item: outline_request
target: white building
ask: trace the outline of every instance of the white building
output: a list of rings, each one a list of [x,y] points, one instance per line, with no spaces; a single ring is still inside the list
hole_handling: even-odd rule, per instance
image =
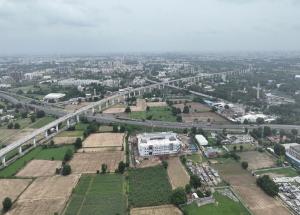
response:
[[[64,97],[65,97],[65,94],[61,93],[51,93],[47,95],[46,95],[43,100],[47,102],[57,102]]]
[[[200,134],[196,135],[195,134],[195,138],[197,141],[201,146],[205,146],[208,145],[208,142],[206,138],[202,135],[198,135]]]
[[[181,142],[178,138],[176,133],[170,132],[162,132],[160,133],[145,133],[137,135],[138,143],[138,148],[140,156],[163,155],[172,154],[178,153],[181,147]]]

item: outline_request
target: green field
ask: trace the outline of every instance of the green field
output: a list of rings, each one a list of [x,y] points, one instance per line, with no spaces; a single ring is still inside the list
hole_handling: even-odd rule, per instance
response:
[[[236,202],[225,196],[215,191],[214,196],[216,200],[216,203],[206,205],[199,207],[194,203],[183,207],[184,210],[187,215],[202,215],[200,214],[207,215],[205,214],[214,215],[250,215],[250,214],[247,210],[240,202]]]
[[[160,205],[169,203],[170,199],[171,190],[171,186],[169,182],[167,173],[166,169],[161,166],[152,167],[137,169],[133,169],[129,170],[129,204],[134,207],[140,207],[147,206]]]
[[[152,116],[151,120],[162,121],[168,121],[175,122],[176,120],[176,116],[173,116],[170,108],[168,107],[151,107],[149,111],[133,112],[129,113],[129,117],[133,119],[148,119],[148,117]]]
[[[85,174],[81,176],[80,180],[75,189],[71,197],[68,205],[64,214],[67,215],[107,215],[114,215],[118,214],[121,215],[126,214],[126,201],[124,185],[124,179],[122,175],[116,174],[107,174],[103,175],[89,174]]]
[[[281,175],[287,177],[294,177],[299,175],[299,172],[293,168],[292,167],[288,167],[286,168],[282,168],[266,169],[267,170],[262,169],[257,171],[255,171],[255,173],[260,175],[267,174],[276,174]]]
[[[64,131],[58,134],[57,137],[82,137],[84,132],[83,130],[76,130],[74,131]]]
[[[55,118],[50,116],[44,116],[46,117],[36,119],[36,121],[30,125],[30,128],[40,128],[46,125],[55,120]]]
[[[42,147],[38,147],[30,151],[30,152],[18,159],[14,162],[5,168],[1,170],[0,171],[0,177],[9,177],[13,176],[21,169],[25,166],[28,161],[35,159],[50,160],[54,157],[54,160],[63,160],[64,155],[66,151],[66,150],[70,148],[74,150],[73,144],[68,146],[64,146],[55,148],[49,148],[43,149]]]
[[[196,163],[201,163],[203,159],[201,155],[199,154],[194,154],[190,155],[186,155],[188,156],[186,158],[191,160]]]
[[[84,123],[80,122],[76,124],[75,127],[76,130],[85,130],[88,126],[90,124],[86,123]]]

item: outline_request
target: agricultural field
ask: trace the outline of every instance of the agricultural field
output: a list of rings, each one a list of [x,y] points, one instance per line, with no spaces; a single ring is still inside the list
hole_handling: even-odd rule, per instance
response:
[[[55,175],[56,168],[62,167],[61,166],[62,162],[60,161],[39,160],[31,160],[25,167],[16,174],[16,176],[21,177],[34,177],[51,176]]]
[[[252,176],[250,172],[243,169],[242,168],[240,163],[232,160],[228,159],[221,163],[212,166],[217,169],[222,179],[229,183],[233,188],[235,192],[243,201],[248,208],[252,211],[254,215],[263,215],[267,214],[278,215],[285,215],[289,214],[288,210],[284,207],[280,201],[273,198],[269,196],[256,185],[256,177]]]
[[[173,116],[170,108],[168,107],[151,107],[148,111],[132,112],[128,114],[129,117],[133,119],[145,119],[145,120],[150,117],[152,117],[151,120],[162,121],[168,121],[175,122],[176,120],[176,116]]]
[[[129,170],[129,197],[128,201],[130,206],[135,207],[155,206],[164,204],[168,204],[170,200],[171,186],[169,182],[167,172],[165,168],[161,166],[157,166],[153,167],[143,168]]]
[[[147,102],[146,105],[151,108],[152,107],[164,107],[168,106],[166,102]]]
[[[150,207],[136,208],[131,209],[130,214],[131,215],[182,215],[182,213],[178,208],[173,205],[162,205],[160,206],[154,206]]]
[[[92,148],[103,147],[122,147],[124,140],[124,133],[95,133],[90,135],[84,140],[83,144],[83,148],[87,148],[92,147]]]
[[[72,146],[64,146],[62,147],[51,148],[47,148],[43,149],[42,147],[37,147],[18,159],[14,162],[0,171],[0,177],[9,177],[13,176],[21,169],[26,165],[26,163],[34,159],[48,160],[52,160],[52,158],[55,160],[63,160],[64,155],[68,148],[74,149],[74,147]]]
[[[178,157],[170,157],[167,162],[168,162],[168,166],[167,170],[170,182],[172,186],[172,189],[175,189],[179,187],[185,187],[185,185],[189,183],[190,178],[183,165]]]
[[[241,161],[247,161],[249,165],[248,169],[254,170],[264,168],[274,167],[276,166],[276,162],[274,158],[270,155],[264,152],[252,151],[248,151],[246,152],[242,152],[237,154],[241,157]]]
[[[103,215],[101,214],[110,215],[115,215],[117,214],[122,215],[126,215],[126,201],[124,185],[124,179],[122,175],[116,174],[107,174],[103,175],[95,174],[86,174],[82,175],[69,201],[69,203],[65,211],[64,215],[75,215],[73,214],[82,215]]]
[[[180,114],[182,115],[183,122],[191,122],[208,123],[208,122],[213,124],[216,123],[221,124],[228,123],[228,121],[224,118],[213,112],[194,112],[192,113],[187,113],[189,114],[184,113]]]
[[[37,118],[35,122],[30,125],[30,128],[36,128],[34,129],[40,128],[46,125],[55,120],[55,118],[50,116],[46,116],[42,118]]]
[[[102,125],[99,127],[99,132],[112,132],[113,131],[113,127],[112,126],[108,126]]]
[[[194,203],[183,207],[184,210],[187,215],[197,215],[201,214],[218,215],[250,215],[250,214],[247,210],[240,202],[236,202],[231,199],[228,197],[221,194],[215,191],[214,196],[216,200],[216,203],[213,203],[209,204],[199,207]]]
[[[89,152],[75,153],[73,158],[70,162],[70,164],[74,173],[96,173],[97,170],[100,170],[102,164],[107,164],[109,172],[110,171],[115,171],[115,170],[118,166],[119,162],[124,160],[124,151],[115,151],[111,152]]]
[[[71,144],[75,143],[75,142],[77,138],[82,138],[83,136],[84,131],[82,130],[76,130],[72,131],[64,131],[60,133],[53,138],[53,140],[56,145]]]
[[[32,132],[34,129],[25,128],[27,129],[21,129],[23,130],[17,129],[0,129],[0,135],[2,134],[4,135],[0,137],[0,145],[8,145],[21,138],[22,138],[27,135],[32,133]]]
[[[59,214],[61,213],[64,207],[79,179],[80,175],[71,175],[67,176],[62,176],[42,177],[35,179],[31,184],[21,195],[18,199],[14,207],[10,210],[9,215],[20,215],[18,214],[27,215],[42,215],[58,213]]]
[[[225,145],[226,148],[230,151],[234,151],[234,147],[236,147],[236,150],[237,152],[240,151],[240,147],[242,146],[243,150],[241,151],[252,151],[256,149],[256,145],[254,144],[228,144],[230,145]]]
[[[209,112],[211,110],[209,106],[199,103],[195,102],[189,102],[185,104],[190,108],[189,109],[190,113],[203,112]],[[172,105],[175,106],[173,107],[180,108],[182,112],[183,110],[185,105],[184,103],[179,103],[181,104],[176,104]]]
[[[5,199],[3,198],[9,197],[13,200],[12,201],[16,200],[18,196],[22,193],[31,182],[33,180],[29,179],[0,179],[0,202],[1,202]]]
[[[274,168],[262,169],[255,171],[255,174],[260,175],[270,175],[271,179],[273,177],[294,177],[299,176],[299,172],[295,169],[291,167],[284,167],[280,168]]]
[[[198,154],[194,153],[196,154],[187,155],[186,158],[193,161],[193,162],[197,163],[201,163],[203,160],[203,158],[201,154]]]

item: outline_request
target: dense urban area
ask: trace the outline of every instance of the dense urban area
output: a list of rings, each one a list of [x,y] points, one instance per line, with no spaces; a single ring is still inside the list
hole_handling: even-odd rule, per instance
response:
[[[16,215],[193,215],[203,214],[218,215],[273,215],[300,214],[300,58],[298,53],[269,53],[212,54],[116,54],[96,56],[54,56],[0,57],[0,190],[1,214]]]

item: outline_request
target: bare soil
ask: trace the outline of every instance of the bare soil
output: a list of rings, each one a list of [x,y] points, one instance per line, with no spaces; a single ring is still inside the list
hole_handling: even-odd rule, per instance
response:
[[[190,177],[186,171],[184,167],[178,157],[170,157],[168,160],[168,166],[167,170],[170,182],[172,186],[172,189],[175,189],[179,187],[185,187],[185,185],[189,183]]]
[[[238,154],[241,158],[242,161],[247,161],[249,166],[248,168],[252,170],[260,169],[262,168],[275,167],[276,165],[274,158],[272,158],[272,156],[266,153],[261,153],[257,151],[249,151],[245,152],[238,153]]]
[[[20,177],[36,177],[47,176],[51,176],[55,175],[55,170],[60,167],[62,162],[60,161],[39,160],[32,160],[21,170],[17,173],[17,176]]]
[[[29,179],[0,179],[0,202],[2,202],[6,197],[10,197],[12,201],[16,200],[19,195],[23,192],[30,183],[33,180]]]
[[[124,133],[95,133],[90,135],[84,140],[83,145],[83,147],[85,148],[106,147],[121,147],[123,144],[124,137]]]
[[[182,213],[178,208],[173,205],[162,205],[160,206],[147,207],[139,208],[135,208],[131,209],[130,214],[133,215],[182,215]]]

